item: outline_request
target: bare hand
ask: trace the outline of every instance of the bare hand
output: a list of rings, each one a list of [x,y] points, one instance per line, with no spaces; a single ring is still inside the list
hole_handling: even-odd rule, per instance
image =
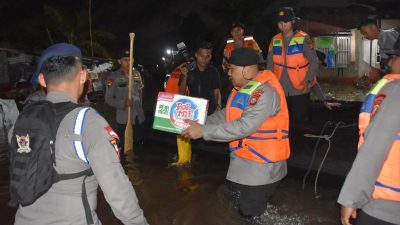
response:
[[[185,120],[186,124],[187,123],[191,125],[183,131],[181,135],[186,138],[194,139],[198,139],[202,137],[202,135],[203,125],[200,124],[194,121],[189,120]]]
[[[303,81],[302,81],[300,85],[304,86],[303,87],[303,93],[307,93],[309,89],[308,87],[309,83],[309,82],[305,80]]]
[[[355,208],[349,208],[342,206],[341,211],[341,221],[342,225],[353,225],[350,223],[350,219],[356,219],[357,215],[357,209]]]
[[[127,99],[125,102],[125,107],[132,107],[133,106],[133,102],[132,99]]]

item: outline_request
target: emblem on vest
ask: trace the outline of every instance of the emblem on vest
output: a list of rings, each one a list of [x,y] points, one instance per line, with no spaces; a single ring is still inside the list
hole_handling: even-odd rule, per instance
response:
[[[31,148],[29,147],[30,143],[29,134],[25,135],[27,136],[22,136],[16,135],[18,147],[20,147],[17,149],[17,153],[29,153],[31,152]]]
[[[274,45],[279,45],[281,42],[281,40],[277,39],[276,38],[273,42]]]

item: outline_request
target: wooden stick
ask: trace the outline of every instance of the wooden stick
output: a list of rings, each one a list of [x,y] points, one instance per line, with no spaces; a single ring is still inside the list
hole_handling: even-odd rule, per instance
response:
[[[131,116],[132,106],[128,106],[128,118],[125,131],[125,136],[124,151],[125,153],[131,151],[133,151],[133,135],[132,118]],[[133,56],[133,46],[135,34],[133,33],[129,33],[130,39],[130,55],[129,74],[129,78],[128,95],[128,99],[132,101],[132,71],[134,59]]]

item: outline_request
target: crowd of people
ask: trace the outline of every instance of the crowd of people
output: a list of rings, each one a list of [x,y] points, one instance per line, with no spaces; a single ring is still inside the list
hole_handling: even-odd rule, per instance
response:
[[[290,141],[291,131],[289,124],[309,122],[310,92],[314,92],[330,110],[335,106],[327,102],[316,79],[319,67],[324,66],[325,54],[315,50],[310,36],[296,27],[298,19],[291,7],[283,7],[276,14],[276,22],[279,32],[271,39],[264,62],[261,49],[253,37],[244,35],[245,24],[233,23],[230,30],[232,38],[228,39],[223,54],[222,68],[227,74],[233,86],[225,106],[221,102],[221,83],[219,70],[211,63],[213,48],[209,42],[200,42],[194,54],[196,66],[191,70],[184,63],[177,68],[176,82],[170,82],[174,87],[166,87],[178,94],[207,99],[209,103],[208,116],[205,125],[192,121],[186,121],[190,126],[177,136],[178,150],[177,166],[189,165],[191,161],[190,140],[229,142],[230,162],[226,177],[225,189],[240,193],[238,201],[238,213],[245,218],[253,218],[264,213],[269,199],[278,189],[280,181],[287,175],[287,162],[291,149]],[[19,206],[15,219],[15,224],[101,224],[96,213],[97,190],[99,185],[115,216],[124,224],[148,224],[140,207],[133,187],[123,169],[124,153],[118,143],[122,144],[128,115],[128,107],[132,108],[132,121],[134,125],[134,141],[137,146],[143,144],[143,129],[144,117],[142,93],[143,83],[140,73],[134,69],[132,91],[128,93],[130,57],[128,51],[121,52],[118,59],[121,68],[113,73],[107,85],[105,102],[116,110],[116,132],[94,109],[77,104],[84,90],[84,85],[87,79],[87,72],[81,61],[82,57],[80,49],[70,44],[60,43],[51,46],[42,53],[35,77],[41,88],[26,105],[45,100],[54,104],[53,110],[59,121],[54,141],[53,165],[57,175],[68,175],[91,169],[91,173],[73,179],[57,180],[28,204],[24,202],[24,197],[18,190],[22,184],[20,178],[31,165],[22,161],[21,156],[34,150],[44,148],[35,143],[40,139],[21,131],[21,124],[10,136],[15,157],[11,157],[11,183],[12,203]],[[400,45],[396,34],[379,30],[374,22],[368,21],[361,24],[360,31],[368,39],[377,39],[386,57],[384,61],[389,68],[382,70],[387,73],[367,95],[360,114],[360,135],[359,152],[342,188],[338,201],[342,206],[341,221],[343,225],[353,224],[352,220],[357,218],[356,225],[383,225],[400,224],[400,127],[398,99],[400,95]],[[66,102],[72,102],[75,106],[68,111],[60,106]],[[260,65],[266,65],[266,70],[260,70]]]

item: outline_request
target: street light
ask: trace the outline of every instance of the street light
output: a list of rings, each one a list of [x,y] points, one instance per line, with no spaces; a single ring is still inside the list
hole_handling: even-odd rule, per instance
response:
[[[167,49],[166,52],[169,56],[170,55],[172,54],[172,50],[171,49]]]
[[[164,57],[162,57],[162,61],[165,61],[167,59]]]

